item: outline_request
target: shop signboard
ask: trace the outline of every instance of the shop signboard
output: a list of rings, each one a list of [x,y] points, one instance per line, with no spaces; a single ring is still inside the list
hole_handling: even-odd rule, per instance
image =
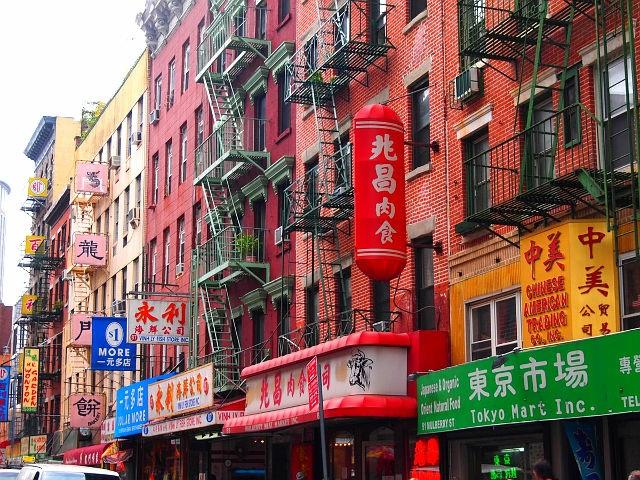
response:
[[[608,334],[619,330],[617,281],[615,277],[617,270],[614,257],[613,234],[608,231],[605,221],[591,220],[575,220],[534,233],[522,239],[520,265],[521,271],[523,347],[539,346],[564,341]]]
[[[48,181],[46,178],[36,177],[30,177],[28,181],[28,187],[27,196],[30,198],[46,198],[48,194]]]
[[[20,438],[20,453],[22,456],[30,454],[29,453],[30,442],[28,436]]]
[[[105,444],[113,442],[115,430],[115,421],[116,421],[115,417],[109,417],[104,419],[101,426],[101,443]]]
[[[418,380],[418,434],[427,434],[479,427],[538,421],[589,417],[640,411],[640,329],[515,352],[501,356],[479,360],[422,375]]]
[[[36,302],[38,298],[37,295],[32,295],[26,294],[22,296],[21,303],[21,315],[26,316],[33,315]]]
[[[25,238],[25,248],[24,253],[27,255],[40,255],[44,253],[44,247],[45,237],[37,235],[27,235]]]
[[[41,455],[46,454],[47,450],[47,435],[37,435],[29,437],[29,449],[28,453],[31,455]]]
[[[71,328],[70,344],[73,346],[90,346],[92,338],[92,331],[91,327],[92,323],[89,314],[83,313],[73,313],[70,320]]]
[[[315,356],[306,366],[306,370],[308,386],[308,403],[310,411],[314,409],[318,406],[319,402],[318,374],[318,360]]]
[[[176,375],[168,379],[158,381],[149,385],[148,421],[179,415],[213,406],[214,399],[213,390],[213,364],[207,364]]]
[[[9,410],[9,396],[10,374],[11,371],[9,366],[0,367],[0,422],[9,422],[8,408]]]
[[[39,354],[40,352],[38,348],[24,348],[23,375],[23,390],[21,411],[25,413],[36,413],[38,404],[39,363]]]
[[[185,301],[157,301],[137,299],[127,299],[127,338],[131,343],[152,344],[189,344],[188,332],[189,326],[189,304]]]
[[[208,411],[210,412],[196,414],[145,425],[142,430],[142,435],[145,437],[155,436],[208,427],[214,425],[222,425],[227,419],[243,416],[244,411]]]
[[[144,380],[118,389],[116,393],[116,411],[114,437],[119,438],[140,434],[144,425],[148,420],[149,385],[163,379],[171,378],[174,373],[170,373],[164,375]]]
[[[136,362],[136,345],[129,343],[125,341],[126,323],[126,319],[122,317],[100,317],[94,316],[92,319],[92,336],[91,367],[93,370],[114,371],[131,371],[135,370]]]
[[[106,405],[106,400],[104,394],[75,393],[70,395],[69,399],[70,419],[70,426],[73,428],[85,428],[96,429],[100,428],[105,417]]]
[[[406,395],[407,381],[406,383],[407,348],[364,345],[318,356],[317,381],[322,387],[324,401],[335,398],[353,395]],[[307,361],[300,361],[247,378],[247,389],[245,414],[248,415],[310,404],[309,393]]]
[[[75,233],[72,250],[73,254],[73,265],[91,266],[100,267],[106,266],[107,262],[107,236],[102,234],[88,233]]]
[[[103,196],[108,193],[108,165],[104,163],[78,162],[76,165],[75,188],[77,193],[89,194]]]

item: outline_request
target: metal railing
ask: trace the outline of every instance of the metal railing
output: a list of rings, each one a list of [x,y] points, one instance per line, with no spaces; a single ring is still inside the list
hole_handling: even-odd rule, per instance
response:
[[[223,267],[237,263],[264,263],[265,241],[268,231],[264,229],[248,228],[239,229],[230,226],[223,229],[204,244],[197,248],[196,258],[198,262],[197,273],[199,277],[214,271],[218,271]]]

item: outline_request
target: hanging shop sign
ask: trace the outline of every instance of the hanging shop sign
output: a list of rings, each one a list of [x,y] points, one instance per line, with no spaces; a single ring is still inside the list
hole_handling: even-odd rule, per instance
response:
[[[36,177],[30,177],[28,181],[28,185],[27,196],[30,198],[43,198],[47,197],[48,193],[48,181],[46,178]]]
[[[39,354],[40,352],[38,348],[24,348],[23,373],[23,390],[21,411],[25,413],[34,413],[37,411],[38,401],[39,366]]]
[[[189,304],[185,301],[158,301],[134,299],[127,299],[127,338],[131,343],[154,344],[189,344],[189,339],[187,333],[189,326]]]
[[[32,295],[26,294],[22,296],[21,303],[21,315],[26,316],[34,315],[34,308],[38,298],[37,295]]]
[[[70,320],[71,326],[70,344],[73,346],[90,346],[92,338],[92,323],[90,315],[85,313],[73,313]]]
[[[104,394],[75,393],[70,395],[69,399],[70,421],[71,428],[85,428],[96,429],[100,428],[105,417],[106,403],[106,399]]]
[[[589,220],[569,222],[523,238],[521,242],[522,327],[523,335],[523,346],[528,347],[549,344],[574,339],[604,335],[619,330],[617,282],[612,232],[608,232],[604,221]]]
[[[376,104],[363,107],[354,117],[354,196],[355,254],[356,264],[365,275],[374,280],[389,280],[398,276],[406,266],[406,223],[404,153],[404,127],[398,115],[390,107]]]
[[[178,374],[171,378],[152,383],[149,387],[148,420],[151,420],[179,415],[201,409],[212,407],[214,399],[213,392],[213,364],[209,364]]]
[[[594,419],[585,419],[583,420],[569,421],[563,422],[565,432],[581,474],[581,478],[592,480],[600,480],[604,478],[603,465],[603,454],[602,443],[599,439],[596,423]]]
[[[142,430],[142,436],[148,437],[174,433],[184,431],[209,427],[215,425],[222,425],[226,420],[243,416],[244,412],[240,411],[211,411],[209,412],[196,414],[145,425]]]
[[[118,389],[116,393],[116,412],[114,438],[120,438],[140,434],[144,425],[148,420],[149,385],[163,379],[171,378],[174,373],[170,373],[164,375],[144,380]]]
[[[29,441],[29,450],[28,454],[33,455],[42,455],[47,453],[47,434],[43,435],[37,435],[28,437]]]
[[[8,408],[9,410],[9,398],[10,374],[11,370],[9,366],[0,367],[0,422],[9,422]]]
[[[40,255],[44,253],[45,236],[31,235],[27,235],[25,239],[25,255]]]
[[[88,233],[75,233],[72,250],[73,254],[73,265],[80,266],[95,266],[99,267],[106,266],[107,262],[107,235]]]
[[[365,345],[319,356],[316,373],[317,383],[321,383],[323,390],[323,400],[353,395],[406,395],[406,387],[407,349]],[[309,397],[308,362],[303,361],[247,378],[246,415],[260,413],[313,403],[317,405],[318,399],[312,401]]]
[[[585,417],[640,411],[640,330],[631,330],[626,332],[574,341],[507,354],[503,357],[488,358],[425,374],[418,379],[418,433],[426,434],[493,425]]]
[[[104,419],[102,423],[100,431],[101,431],[101,443],[109,443],[114,440],[115,428],[115,421],[116,421],[115,417],[109,417]]]
[[[101,163],[79,162],[76,165],[75,188],[77,193],[89,194],[101,196],[107,195],[108,191],[108,168],[107,164]]]
[[[20,453],[22,456],[30,454],[29,453],[29,449],[30,445],[29,438],[27,435],[26,437],[22,437],[20,440]]]
[[[131,371],[135,370],[136,364],[136,346],[125,341],[126,319],[122,317],[100,317],[94,316],[92,319],[92,338],[91,361],[91,368],[95,370],[116,371]]]

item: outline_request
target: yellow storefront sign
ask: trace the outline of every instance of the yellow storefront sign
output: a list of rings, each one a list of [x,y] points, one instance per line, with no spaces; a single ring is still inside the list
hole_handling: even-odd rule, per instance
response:
[[[45,239],[45,236],[27,235],[25,241],[25,254],[29,255],[33,255],[37,254],[42,253]]]
[[[22,407],[22,412],[27,413],[33,413],[37,412],[38,401],[39,363],[39,354],[40,352],[38,348],[25,348],[24,353],[23,378]]]
[[[21,314],[27,316],[32,315],[34,311],[34,307],[38,297],[35,295],[30,295],[26,294],[22,296],[21,305]]]
[[[575,220],[521,238],[520,251],[522,302],[522,327],[524,348],[607,334],[619,330],[617,281],[612,232],[608,232],[604,221],[592,220]]]
[[[35,463],[36,461],[36,457],[32,455],[26,455],[22,456],[22,461],[25,463]]]
[[[30,177],[28,183],[28,187],[27,196],[31,198],[40,198],[47,197],[48,193],[48,181],[46,178],[36,177]]]

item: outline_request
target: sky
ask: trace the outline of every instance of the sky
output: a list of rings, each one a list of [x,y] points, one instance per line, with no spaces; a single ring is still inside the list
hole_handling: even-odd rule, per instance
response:
[[[144,9],[144,0],[34,0],[2,3],[3,24],[0,30],[0,57],[2,61],[2,71],[0,75],[0,141],[2,156],[0,160],[0,179],[9,184],[12,190],[7,205],[7,229],[4,288],[2,301],[8,305],[15,304],[26,290],[28,274],[17,265],[22,257],[24,238],[30,226],[30,217],[19,209],[25,201],[28,177],[33,173],[34,163],[24,155],[24,149],[42,116],[69,116],[79,119],[83,106],[92,101],[107,101],[116,91],[125,76],[145,47],[143,33],[136,24],[136,14]]]

